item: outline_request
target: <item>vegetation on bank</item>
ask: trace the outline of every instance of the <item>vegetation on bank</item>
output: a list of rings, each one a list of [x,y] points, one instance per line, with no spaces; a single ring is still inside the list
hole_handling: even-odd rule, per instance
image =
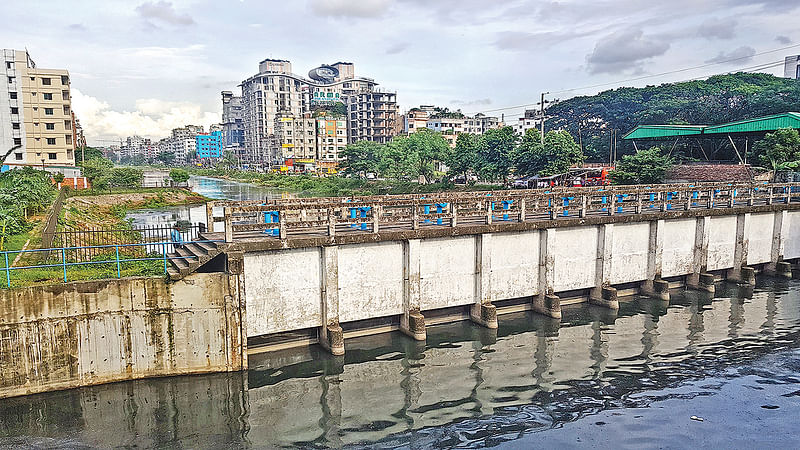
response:
[[[736,73],[724,75],[713,76],[708,79],[648,86],[641,88],[619,88],[605,91],[593,96],[579,96],[551,104],[547,109],[546,129],[565,129],[582,144],[587,161],[596,162],[608,161],[609,149],[612,139],[612,132],[617,133],[618,156],[635,153],[632,143],[619,139],[624,134],[641,124],[717,124],[800,110],[800,82],[763,73]],[[694,153],[686,142],[679,142],[671,153],[676,159],[703,159],[702,154]],[[718,153],[720,159],[738,160],[733,148]],[[748,156],[748,160],[757,160],[761,154],[755,147]]]

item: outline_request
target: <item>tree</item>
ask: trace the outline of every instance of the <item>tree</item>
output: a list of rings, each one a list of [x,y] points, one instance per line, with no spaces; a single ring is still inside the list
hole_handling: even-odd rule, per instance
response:
[[[539,130],[529,129],[524,136],[521,143],[515,150],[512,156],[517,175],[539,175],[548,176],[567,172],[570,167],[583,162],[583,157],[580,148],[569,133],[564,130],[558,131],[551,131],[546,133],[543,144]]]
[[[238,167],[238,158],[233,151],[224,151],[222,161],[223,166],[230,169]]]
[[[82,163],[81,167],[83,176],[91,183],[93,188],[96,187],[98,180],[104,175],[113,167],[113,163],[108,159],[100,157],[98,158],[88,159]]]
[[[156,158],[156,160],[160,162],[164,165],[166,166],[170,166],[174,164],[175,160],[175,154],[171,152],[163,152],[158,154]]]
[[[143,171],[140,169],[132,167],[119,167],[113,168],[107,176],[108,178],[108,185],[111,187],[120,187],[133,188],[141,186],[143,178]]]
[[[662,182],[667,171],[672,166],[672,159],[667,155],[663,155],[660,147],[650,147],[652,148],[639,150],[633,155],[625,155],[617,162],[615,170],[611,171],[609,174],[614,184],[653,184]]]
[[[447,160],[447,164],[450,170],[451,174],[459,174],[464,175],[466,181],[468,174],[475,171],[478,165],[478,155],[481,150],[482,140],[478,135],[462,133],[457,136],[455,149],[450,153],[450,157]]]
[[[397,179],[412,175],[413,169],[417,165],[416,160],[416,155],[408,152],[406,144],[403,139],[398,137],[386,145],[381,147],[381,150],[378,156],[379,161],[378,166],[378,172],[385,177]]]
[[[787,163],[800,160],[800,135],[796,129],[788,128],[783,128],[766,134],[764,138],[754,144],[754,153],[760,157],[762,165],[777,170]]]
[[[479,164],[478,171],[482,179],[492,180],[506,179],[512,164],[510,157],[516,145],[518,139],[511,126],[507,126],[502,128],[487,130],[482,136],[482,144],[479,150]]]
[[[447,142],[440,133],[425,128],[418,131],[407,136],[396,138],[397,145],[405,151],[407,160],[409,163],[410,175],[417,177],[421,176],[426,182],[430,181],[435,168],[433,162],[443,162],[447,160],[450,152],[450,148]]]
[[[174,182],[179,184],[188,181],[190,177],[189,173],[185,169],[176,169],[171,170],[169,174],[170,177]]]
[[[79,165],[83,162],[84,158],[87,160],[104,157],[102,150],[92,147],[87,147],[80,149],[76,149],[75,154],[75,160],[77,165]]]
[[[381,145],[377,143],[369,141],[359,141],[355,143],[347,145],[342,152],[342,156],[344,159],[341,164],[342,173],[349,175],[364,176],[368,173],[378,173],[380,155],[383,150]]]

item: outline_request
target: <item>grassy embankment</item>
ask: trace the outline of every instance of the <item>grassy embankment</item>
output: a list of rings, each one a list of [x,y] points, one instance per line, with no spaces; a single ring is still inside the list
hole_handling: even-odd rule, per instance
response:
[[[129,209],[154,208],[201,203],[208,200],[197,194],[178,189],[118,189],[109,194],[98,194],[91,191],[72,191],[66,200],[59,219],[60,226],[76,229],[114,229],[119,231],[107,234],[110,238],[108,242],[100,242],[104,245],[137,241],[136,232],[125,232],[132,227],[124,218]],[[9,261],[16,267],[32,265],[53,264],[58,266],[51,267],[14,270],[10,272],[12,287],[63,282],[64,272],[61,252],[52,252],[46,262],[43,254],[25,253],[14,265],[15,253],[9,253]],[[145,255],[140,248],[121,248],[121,257],[159,257],[157,260],[120,262],[120,276],[163,276],[163,262],[159,255]],[[117,262],[86,264],[67,267],[67,281],[117,278]],[[10,236],[6,240],[6,250],[20,250],[30,238],[27,249],[39,247],[45,212],[40,216],[31,218],[32,228],[28,232]],[[65,251],[67,262],[115,261],[116,250],[111,248],[107,250],[95,250],[96,254],[86,257],[78,251]],[[0,286],[6,286],[5,263],[4,259],[0,264]],[[70,246],[94,245],[99,242],[78,242],[72,241]]]
[[[421,193],[419,194],[455,191],[468,191],[502,189],[502,186],[481,184],[467,185],[455,185],[451,183],[440,183],[420,184],[412,181],[392,180],[368,180],[356,178],[347,178],[338,176],[320,177],[305,175],[287,175],[223,169],[189,169],[190,173],[194,175],[209,176],[234,180],[279,189],[295,192],[302,196],[314,197],[400,194]]]

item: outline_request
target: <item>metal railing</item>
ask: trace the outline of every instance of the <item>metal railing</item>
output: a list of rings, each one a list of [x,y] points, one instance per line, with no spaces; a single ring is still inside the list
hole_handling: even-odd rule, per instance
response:
[[[174,252],[176,243],[171,241],[143,243],[86,246],[0,251],[0,262],[3,266],[0,271],[5,273],[6,287],[11,287],[12,272],[40,269],[50,269],[61,268],[63,282],[68,282],[68,268],[73,267],[85,267],[95,265],[108,264],[115,268],[117,278],[122,278],[123,263],[150,261],[160,261],[159,270],[163,269],[163,273],[167,274],[171,260],[186,260],[199,259],[196,255],[183,256]],[[14,266],[13,262],[17,255],[35,255],[44,253],[60,255],[59,261],[42,264],[31,264]],[[82,260],[69,254],[81,252],[88,248],[102,251],[96,255],[103,259]],[[126,256],[125,249],[138,248],[145,248],[149,246],[156,246],[160,248],[160,252],[142,252],[140,256]],[[221,241],[209,240],[184,241],[182,245],[217,243]],[[46,279],[52,280],[52,277]]]
[[[53,238],[48,245],[42,247],[67,248],[80,248],[80,251],[75,251],[73,256],[78,261],[89,261],[103,251],[104,246],[111,245],[142,244],[149,244],[141,247],[125,248],[130,252],[146,253],[158,251],[162,241],[171,240],[173,227],[164,225],[129,228],[79,228],[67,227],[53,233]],[[197,240],[202,232],[206,231],[204,223],[182,226],[179,231],[183,241],[192,241]]]
[[[223,216],[214,213],[214,203],[208,203],[207,210],[209,229],[216,222],[225,222],[225,242],[233,242],[235,233],[244,238],[267,237],[286,239],[290,236],[332,236],[339,232],[366,232],[377,233],[381,230],[419,229],[424,227],[469,225],[520,222],[621,214],[642,214],[681,210],[725,208],[800,202],[800,183],[714,184],[688,184],[588,187],[557,187],[535,190],[512,190],[431,194],[372,196],[340,198],[324,198],[278,199],[261,202],[223,203]]]

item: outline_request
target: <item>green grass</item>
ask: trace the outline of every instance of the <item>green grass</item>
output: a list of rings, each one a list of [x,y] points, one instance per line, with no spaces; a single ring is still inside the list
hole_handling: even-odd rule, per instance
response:
[[[102,261],[114,260],[114,254],[104,254],[92,258],[96,263],[71,266],[67,266],[67,281],[76,281],[118,278],[116,262],[100,263],[95,261]],[[10,271],[11,288],[43,284],[64,283],[64,270],[62,265],[56,267],[43,267],[20,269]],[[147,261],[120,261],[120,277],[143,276],[164,276],[164,265],[160,255],[148,255],[152,257],[158,257],[159,259]],[[8,288],[4,262],[0,271],[0,288]],[[60,264],[60,255],[51,255],[47,264]]]

